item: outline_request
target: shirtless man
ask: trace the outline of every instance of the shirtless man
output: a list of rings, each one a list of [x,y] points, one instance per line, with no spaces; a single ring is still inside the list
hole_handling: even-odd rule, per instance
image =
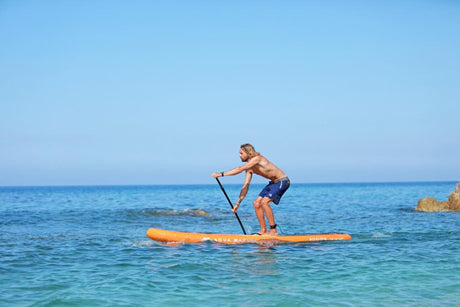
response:
[[[241,190],[240,195],[233,210],[234,214],[238,210],[239,206],[247,194],[253,173],[259,175],[270,180],[269,184],[265,187],[253,203],[255,210],[261,229],[258,235],[269,235],[274,236],[278,235],[273,212],[270,206],[271,201],[278,204],[285,191],[290,187],[290,180],[283,171],[276,166],[259,153],[255,151],[254,147],[250,144],[243,144],[240,148],[239,154],[242,162],[247,162],[246,164],[232,169],[228,171],[211,174],[214,178],[237,175],[246,170],[245,180]],[[264,212],[271,228],[268,232],[265,221]]]

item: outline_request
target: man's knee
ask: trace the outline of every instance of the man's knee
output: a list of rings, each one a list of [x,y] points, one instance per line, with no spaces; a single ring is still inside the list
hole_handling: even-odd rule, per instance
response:
[[[265,197],[261,199],[261,204],[259,204],[263,207],[270,206],[270,203],[273,201],[267,197]]]
[[[267,197],[258,197],[254,202],[253,204],[255,208],[257,208],[269,206],[272,201],[272,200]]]
[[[263,203],[262,202],[263,198],[259,197],[257,198],[256,199],[253,204],[255,206],[253,207],[257,209],[261,207],[262,207]]]

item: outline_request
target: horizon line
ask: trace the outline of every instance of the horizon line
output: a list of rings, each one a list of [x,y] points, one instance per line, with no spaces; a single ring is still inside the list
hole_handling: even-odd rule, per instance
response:
[[[0,185],[0,188],[18,188],[22,187],[24,188],[31,187],[29,188],[40,187],[123,187],[146,186],[210,186],[215,184],[209,183],[170,183],[152,184],[148,184],[142,183],[144,184],[54,184],[32,185]],[[291,183],[291,185],[324,185],[347,184],[392,184],[415,183],[443,183],[460,182],[459,180],[418,180],[416,181],[360,181],[338,182],[301,182]],[[241,183],[236,183],[228,183],[225,185],[241,185]],[[251,184],[260,185],[264,185],[264,183],[255,182]]]

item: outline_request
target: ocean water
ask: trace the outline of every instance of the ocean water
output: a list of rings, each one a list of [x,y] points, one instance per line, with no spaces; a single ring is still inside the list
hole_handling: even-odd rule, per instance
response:
[[[146,237],[145,233],[149,227],[186,231],[241,233],[241,229],[218,185],[135,186],[33,187],[0,187],[0,306],[460,306],[460,212],[423,213],[413,211],[419,199],[430,195],[444,201],[455,186],[455,182],[431,183],[300,184],[292,184],[279,205],[273,206],[276,220],[283,234],[342,232],[351,234],[352,241],[293,244],[256,244],[228,245],[206,242],[195,244],[167,244],[155,242]],[[247,232],[260,230],[251,204],[263,185],[252,185],[249,193],[238,212]],[[222,182],[233,201],[238,197],[240,185],[226,185]]]

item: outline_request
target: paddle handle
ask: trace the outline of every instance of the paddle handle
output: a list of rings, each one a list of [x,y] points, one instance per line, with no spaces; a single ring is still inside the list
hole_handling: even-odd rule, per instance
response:
[[[220,182],[218,178],[216,178],[217,181],[221,189],[228,201],[232,209],[232,211],[234,207],[232,203],[225,190]],[[236,212],[234,213],[239,223],[244,234],[246,235],[246,232],[240,219],[237,213]]]

